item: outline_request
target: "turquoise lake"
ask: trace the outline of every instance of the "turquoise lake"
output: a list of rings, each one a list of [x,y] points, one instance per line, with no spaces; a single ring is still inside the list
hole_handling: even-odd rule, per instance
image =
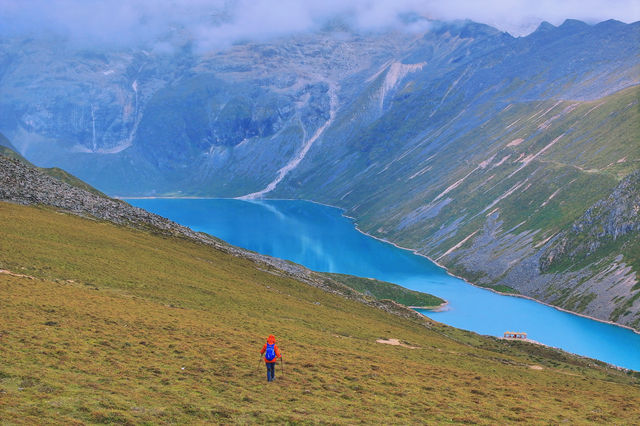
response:
[[[411,289],[430,293],[449,301],[448,309],[442,312],[420,311],[435,320],[460,328],[487,335],[500,336],[506,331],[525,331],[531,339],[578,354],[598,359],[615,365],[640,371],[640,335],[630,330],[567,313],[527,299],[500,295],[471,285],[455,277],[425,258],[362,234],[356,230],[353,221],[343,216],[339,209],[303,201],[268,200],[262,201],[247,201],[224,199],[130,199],[129,203],[160,215],[198,231],[203,231],[238,246],[264,254],[290,260],[317,271],[336,272],[374,278],[395,283]]]

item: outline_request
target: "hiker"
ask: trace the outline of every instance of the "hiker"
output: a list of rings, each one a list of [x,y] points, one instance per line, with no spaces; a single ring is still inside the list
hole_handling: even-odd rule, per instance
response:
[[[278,358],[281,358],[281,354],[279,349],[275,342],[276,340],[274,335],[269,335],[267,341],[259,353],[264,354],[265,363],[267,370],[267,379],[269,382],[275,380],[275,364]]]

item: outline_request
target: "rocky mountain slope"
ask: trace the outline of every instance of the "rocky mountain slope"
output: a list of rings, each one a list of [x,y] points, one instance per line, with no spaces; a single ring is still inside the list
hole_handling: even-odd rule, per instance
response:
[[[637,248],[634,244],[618,245],[610,253],[596,252],[586,262],[571,264],[570,269],[546,271],[539,266],[539,258],[590,206],[610,196],[621,181],[640,167],[639,57],[636,49],[623,61],[614,60],[603,52],[613,33],[624,28],[631,40],[640,41],[640,26],[605,22],[592,27],[570,21],[557,28],[544,25],[528,37],[512,40],[496,33],[487,37],[492,41],[482,52],[478,28],[473,36],[477,48],[458,58],[461,64],[439,63],[405,76],[396,93],[386,97],[379,115],[373,118],[357,114],[367,102],[378,100],[381,92],[365,91],[344,114],[349,118],[335,124],[302,164],[276,190],[274,196],[310,198],[343,207],[364,231],[425,254],[472,282],[504,291],[521,293],[573,311],[640,328]],[[639,238],[632,226],[628,239]],[[597,65],[590,60],[603,54]]]
[[[360,228],[367,232],[421,252],[475,283],[504,291],[515,291],[574,311],[635,327],[639,326],[637,246],[617,246],[615,255],[603,257],[604,251],[590,257],[588,267],[576,275],[563,272],[543,273],[537,259],[553,242],[558,233],[569,229],[593,204],[612,195],[621,179],[638,169],[640,157],[640,119],[637,86],[594,101],[554,101],[508,104],[502,111],[485,116],[480,128],[463,133],[434,131],[434,136],[421,136],[404,145],[404,150],[389,157],[391,151],[372,145],[369,160],[342,152],[343,161],[327,161],[337,169],[317,164],[302,175],[304,166],[288,181],[291,192],[276,193],[288,197],[293,194],[344,207],[349,216],[356,217]],[[402,144],[404,137],[394,138],[391,126],[381,144]],[[313,198],[320,186],[328,196]],[[638,238],[638,233],[630,228],[629,239]],[[358,166],[344,167],[348,161],[358,161]],[[361,169],[360,175],[350,176],[351,169]],[[624,317],[619,311],[624,305]]]
[[[624,178],[640,168],[640,110],[638,105],[640,77],[640,25],[608,21],[592,25],[569,19],[558,27],[545,23],[527,37],[513,37],[488,26],[469,22],[431,22],[423,33],[358,34],[340,27],[267,43],[241,43],[221,52],[195,53],[188,43],[174,52],[97,50],[79,51],[57,41],[1,40],[0,59],[0,127],[24,155],[39,165],[60,165],[107,193],[122,195],[189,195],[305,198],[340,206],[367,232],[422,252],[475,283],[501,290],[521,293],[579,312],[636,327],[640,326],[635,245],[618,245],[612,258],[601,250],[593,253],[588,264],[541,269],[540,260],[590,207],[610,196]]]
[[[268,182],[327,120],[330,114],[332,95],[339,87],[342,79],[363,69],[380,66],[415,36],[404,34],[364,37],[349,33],[329,31],[318,36],[310,35],[273,44],[243,44],[221,52],[195,53],[188,41],[182,48],[170,53],[139,51],[79,51],[65,45],[62,41],[0,40],[0,131],[7,135],[27,158],[42,166],[60,166],[109,193],[143,194],[172,191],[220,193],[237,196],[258,189],[262,182]]]

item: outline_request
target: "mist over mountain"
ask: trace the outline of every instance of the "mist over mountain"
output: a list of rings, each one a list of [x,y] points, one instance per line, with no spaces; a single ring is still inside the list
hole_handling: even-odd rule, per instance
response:
[[[540,22],[531,6],[508,8],[494,16],[504,22],[527,22],[519,31],[465,20],[435,20],[430,18],[468,18],[478,11],[467,3],[458,17],[428,2],[399,2],[392,7],[379,2],[330,2],[317,6],[259,1],[249,9],[244,2],[222,2],[213,14],[204,2],[187,2],[189,11],[173,14],[140,1],[137,9],[115,1],[111,15],[119,19],[89,18],[91,9],[81,7],[64,17],[52,11],[50,20],[42,24],[48,5],[29,19],[10,1],[1,19],[13,18],[0,41],[0,130],[27,159],[42,167],[61,166],[101,190],[114,195],[146,195],[305,198],[343,207],[363,230],[424,253],[477,284],[523,294],[599,318],[640,327],[636,215],[617,215],[617,210],[634,211],[635,198],[620,206],[609,195],[629,192],[640,160],[638,89],[640,81],[640,24],[608,20],[597,23],[569,19],[557,22],[569,9],[544,7],[552,22]],[[569,232],[586,221],[584,212],[596,205],[604,227],[621,230],[607,234]],[[612,5],[610,14],[622,9],[636,13],[634,7],[623,2]],[[597,16],[602,6],[584,9]],[[499,1],[487,10],[500,10]],[[523,28],[536,24],[533,33]]]
[[[470,20],[487,24],[517,36],[531,33],[543,20],[559,26],[567,18],[579,19],[592,24],[613,18],[628,23],[640,20],[640,6],[633,0],[566,0],[562,2],[551,0],[489,0],[481,2],[470,0],[455,0],[444,2],[433,0],[328,0],[321,2],[290,0],[183,0],[179,2],[150,0],[112,0],[107,3],[99,0],[4,0],[0,12],[0,33],[3,37],[60,38],[77,47],[122,47],[153,49],[167,51],[183,44],[188,38],[201,50],[219,49],[242,41],[263,42],[279,37],[317,31],[338,20],[354,31],[383,31],[391,29],[406,31],[425,30],[424,25],[407,25],[407,17],[418,16],[443,21]]]
[[[637,26],[610,21],[593,26],[569,20],[559,27],[544,22],[531,36],[517,38],[485,25],[469,22],[447,23],[419,20],[429,27],[426,32],[395,31],[368,33],[352,32],[337,22],[323,31],[262,43],[245,42],[204,55],[188,41],[176,51],[162,52],[128,48],[78,49],[58,39],[3,39],[0,57],[0,129],[26,157],[44,166],[62,165],[87,180],[111,193],[145,195],[178,191],[211,195],[238,196],[259,190],[277,177],[278,173],[334,114],[335,121],[357,120],[345,130],[336,124],[322,130],[340,134],[332,139],[364,138],[354,133],[355,127],[370,126],[411,103],[414,123],[397,127],[416,134],[436,125],[441,120],[460,119],[462,110],[471,117],[475,108],[482,108],[485,115],[512,102],[559,99],[590,100],[638,83]],[[462,119],[461,125],[471,129],[478,124]],[[383,128],[373,138],[387,137],[388,128]],[[423,122],[415,121],[420,114],[426,115]],[[325,138],[323,133],[316,139],[320,144]]]

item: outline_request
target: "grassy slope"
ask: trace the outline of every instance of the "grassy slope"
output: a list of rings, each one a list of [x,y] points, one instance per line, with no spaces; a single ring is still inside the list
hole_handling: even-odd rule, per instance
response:
[[[470,235],[484,228],[489,212],[496,211],[502,226],[497,236],[529,232],[532,246],[569,227],[589,207],[610,193],[623,177],[640,167],[640,106],[638,102],[640,86],[633,86],[596,101],[529,102],[514,104],[497,114],[491,114],[483,125],[471,132],[456,134],[449,145],[439,151],[434,160],[418,162],[419,155],[408,155],[384,172],[369,180],[379,187],[353,191],[349,196],[356,206],[346,211],[357,219],[359,227],[365,231],[395,242],[402,246],[416,249],[437,259]],[[478,284],[504,291],[518,291],[499,284],[504,274],[490,275],[481,263],[473,265],[465,264],[465,258],[457,259],[455,252],[438,260],[450,270]],[[456,181],[461,183],[440,199],[452,198],[436,215],[421,218],[416,214]],[[635,254],[625,246],[620,252],[628,264],[633,261]],[[529,165],[518,171],[522,164],[519,159],[541,153]],[[406,177],[423,170],[425,166],[434,168],[412,180]],[[566,308],[580,311],[583,307],[548,300]],[[603,261],[594,268],[594,274],[608,267],[610,263]],[[493,160],[482,169],[477,166],[494,155]],[[469,248],[474,241],[472,237],[460,249]],[[397,192],[398,181],[403,182],[404,190]],[[517,265],[511,259],[507,257],[503,264]],[[495,258],[504,254],[497,250],[491,255]],[[379,182],[391,182],[381,190]],[[511,142],[519,140],[519,144],[508,146]],[[516,187],[510,195],[500,198]],[[450,227],[448,234],[441,232]],[[331,203],[336,200],[320,200]]]
[[[40,168],[44,173],[68,184],[87,191],[99,196],[108,197],[105,194],[88,184],[69,173],[62,169],[55,167],[51,168]]]
[[[44,209],[0,203],[0,267],[35,279],[0,274],[2,301],[0,385],[0,422],[61,422],[180,422],[225,421],[246,422],[261,421],[368,422],[465,421],[487,423],[517,421],[628,422],[640,415],[638,378],[551,350],[518,342],[504,342],[436,324],[429,328],[257,268],[253,263],[183,239],[167,238]],[[268,333],[276,333],[286,361],[286,371],[275,384],[266,384],[262,365],[258,365],[258,351]],[[397,338],[421,349],[376,344],[377,338]],[[542,365],[543,370],[530,369],[530,365]]]
[[[31,164],[31,163],[15,151],[8,146],[3,145],[3,143],[9,144],[7,140],[0,133],[0,155],[16,160],[20,161],[27,164]]]
[[[479,170],[466,178],[462,184],[446,195],[455,199],[436,218],[421,222],[409,232],[397,233],[403,245],[416,246],[424,235],[430,235],[441,226],[467,214],[467,218],[453,239],[444,239],[432,255],[439,255],[482,226],[487,212],[479,213],[515,185],[524,181],[532,185],[525,191],[526,185],[494,206],[500,209],[500,215],[505,231],[523,222],[519,230],[543,230],[536,237],[536,241],[541,240],[570,224],[595,202],[608,195],[621,178],[640,167],[640,128],[638,104],[639,87],[632,87],[597,101],[587,102],[547,102],[518,105],[495,116],[476,132],[462,136],[458,142],[442,152],[439,163],[456,164],[456,158],[464,158],[472,161],[459,163],[460,167],[441,187],[430,187],[424,198],[431,200],[445,188],[468,174],[481,162],[496,154],[493,165],[506,156],[511,156],[503,165]],[[514,174],[521,164],[515,158],[536,154],[562,135],[556,143],[519,172]],[[492,141],[481,152],[460,152],[465,147],[474,147],[473,140]],[[555,106],[549,113],[533,120],[528,118]],[[522,138],[520,145],[508,147],[509,142]],[[556,114],[560,117],[547,124]],[[556,197],[550,199],[557,190]]]
[[[349,275],[333,273],[324,273],[329,277],[343,284],[360,292],[378,299],[389,299],[406,306],[433,307],[439,306],[445,302],[445,300],[427,293],[410,290],[392,283]]]
[[[5,137],[1,132],[0,134],[0,147],[7,147],[12,149],[13,150],[15,149],[9,140],[9,139]]]

